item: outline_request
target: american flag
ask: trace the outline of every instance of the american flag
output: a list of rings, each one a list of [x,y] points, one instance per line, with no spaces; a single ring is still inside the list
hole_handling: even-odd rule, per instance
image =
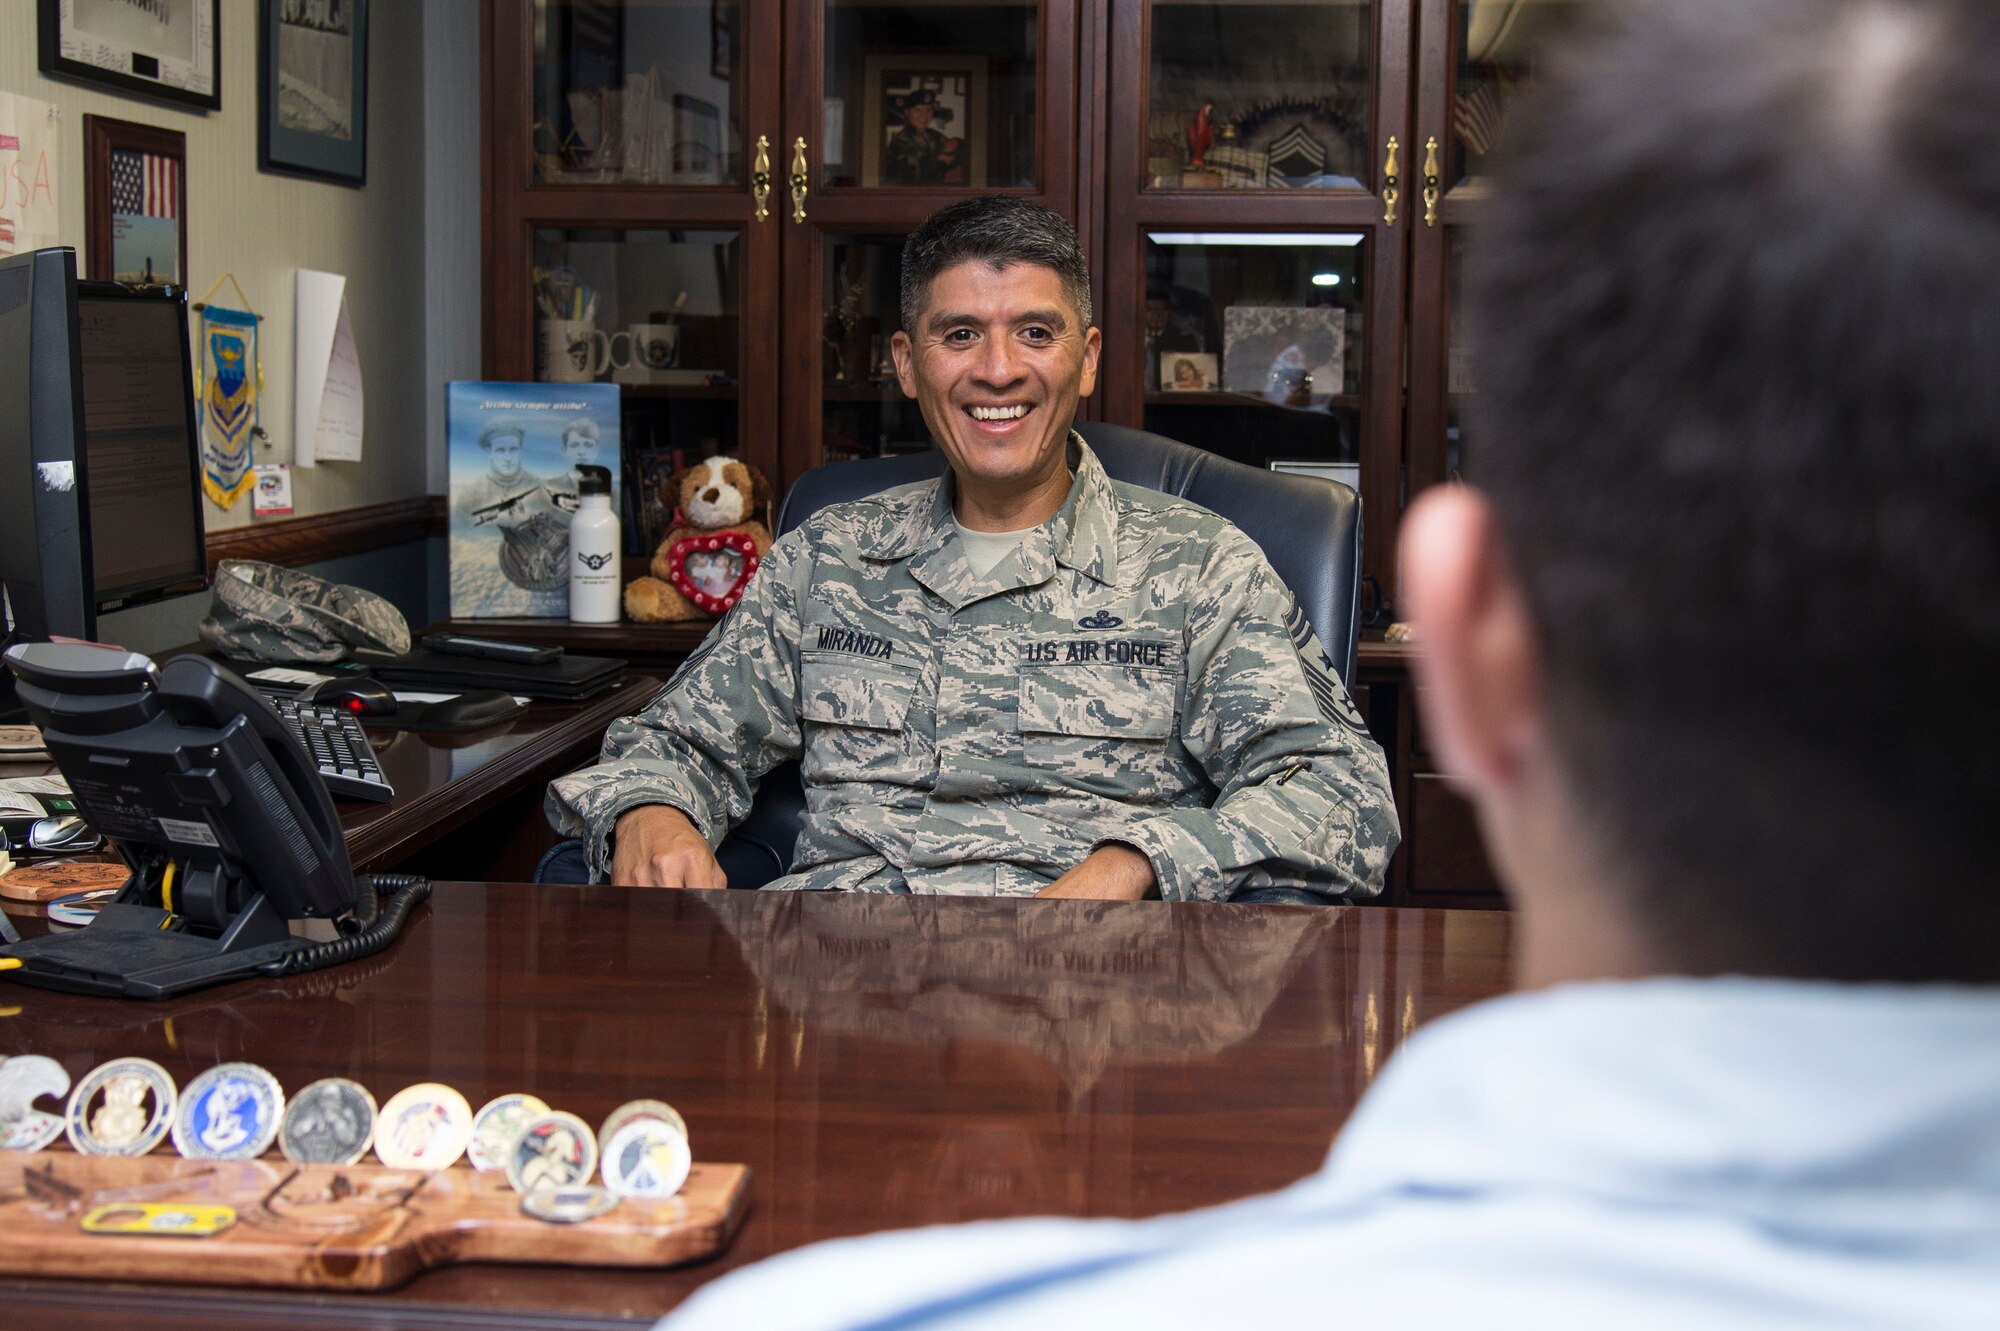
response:
[[[138,215],[171,219],[177,216],[178,178],[179,164],[172,158],[157,154],[126,150],[116,150],[112,153],[111,174],[113,214]]]

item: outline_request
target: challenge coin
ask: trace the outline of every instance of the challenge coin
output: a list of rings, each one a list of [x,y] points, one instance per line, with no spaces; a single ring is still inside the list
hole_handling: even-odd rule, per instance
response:
[[[0,1067],[0,1128],[8,1127],[35,1113],[34,1102],[45,1096],[59,1099],[70,1090],[70,1078],[65,1068],[54,1059],[40,1055],[20,1055],[6,1060]]]
[[[291,1097],[281,1120],[279,1140],[283,1156],[296,1163],[350,1165],[360,1160],[373,1142],[378,1106],[366,1088],[350,1079],[334,1077],[315,1081]]]
[[[589,1127],[574,1114],[553,1110],[530,1119],[517,1134],[507,1153],[507,1178],[516,1190],[525,1193],[545,1188],[567,1188],[588,1183],[597,1168],[597,1142]]]
[[[627,1122],[604,1147],[602,1170],[604,1185],[617,1196],[654,1200],[670,1198],[680,1190],[691,1171],[691,1154],[686,1138],[666,1121],[650,1117],[639,1117]]]
[[[472,1110],[463,1096],[453,1088],[435,1083],[422,1083],[401,1090],[383,1106],[376,1123],[374,1151],[383,1164],[394,1168],[433,1170],[448,1169],[463,1154],[471,1136]]]
[[[682,1115],[668,1103],[652,1099],[639,1099],[622,1104],[607,1117],[598,1133],[598,1140],[601,1145],[608,1144],[621,1128],[635,1117],[653,1117],[672,1124],[685,1140],[689,1138],[687,1127]]]
[[[0,897],[37,903],[86,891],[121,888],[130,877],[130,871],[123,863],[100,861],[51,861],[16,868],[0,876]]]
[[[160,1065],[144,1058],[124,1057],[101,1064],[79,1081],[70,1095],[67,1108],[67,1135],[73,1148],[82,1154],[128,1156],[144,1155],[161,1142],[175,1122],[178,1094],[171,1076]]]
[[[524,1093],[509,1093],[489,1101],[474,1114],[472,1136],[467,1148],[467,1158],[478,1171],[505,1170],[509,1150],[515,1137],[530,1120],[549,1112],[549,1106],[536,1096]]]
[[[281,1085],[272,1073],[252,1063],[233,1062],[216,1066],[194,1078],[182,1091],[173,1127],[174,1146],[187,1158],[210,1160],[247,1160],[261,1156],[276,1138],[286,1102]]]
[[[603,1188],[590,1185],[565,1187],[545,1187],[526,1193],[521,1202],[522,1209],[526,1214],[551,1223],[577,1223],[589,1220],[608,1212],[617,1204],[617,1198]]]
[[[41,1055],[25,1055],[0,1061],[0,1150],[38,1151],[63,1134],[66,1122],[62,1116],[33,1108],[34,1101],[46,1095],[60,1099],[70,1088],[69,1075],[59,1062]]]
[[[65,1120],[57,1115],[37,1110],[32,1110],[0,1131],[0,1150],[32,1152],[40,1150],[65,1133]]]

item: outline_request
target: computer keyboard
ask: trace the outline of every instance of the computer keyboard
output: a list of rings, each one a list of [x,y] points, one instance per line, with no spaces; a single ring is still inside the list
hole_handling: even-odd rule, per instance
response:
[[[379,760],[357,718],[345,709],[317,705],[290,698],[271,697],[270,701],[285,724],[307,749],[332,795],[386,803],[394,798],[394,788],[383,778]]]

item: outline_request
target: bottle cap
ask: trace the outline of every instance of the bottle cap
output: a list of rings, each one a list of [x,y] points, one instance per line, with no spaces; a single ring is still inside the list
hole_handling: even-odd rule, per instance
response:
[[[579,496],[597,495],[610,496],[612,489],[611,473],[608,468],[594,465],[580,465],[577,469],[580,476],[578,487]]]

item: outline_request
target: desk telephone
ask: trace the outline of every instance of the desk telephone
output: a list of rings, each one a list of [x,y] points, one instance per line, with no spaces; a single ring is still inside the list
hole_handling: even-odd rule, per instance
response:
[[[121,649],[66,643],[36,643],[10,647],[3,661],[16,678],[19,701],[37,725],[86,819],[116,841],[132,877],[90,926],[0,948],[24,963],[7,978],[74,992],[158,998],[238,977],[291,974],[364,956],[388,946],[430,886],[425,879],[381,874],[357,881],[351,872],[343,830],[313,760],[262,695],[225,668],[201,656],[179,656],[163,666]],[[317,943],[291,935],[290,920],[331,920],[341,936]]]

